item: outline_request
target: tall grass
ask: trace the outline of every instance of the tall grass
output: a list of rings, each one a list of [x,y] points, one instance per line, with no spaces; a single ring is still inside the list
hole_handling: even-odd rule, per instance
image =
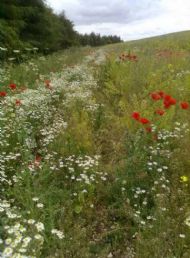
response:
[[[182,110],[180,102],[190,103],[189,32],[184,33],[104,47],[99,49],[86,48],[70,50],[47,57],[39,58],[22,65],[4,67],[0,91],[6,91],[7,96],[0,99],[1,113],[0,111],[1,177],[1,185],[0,210],[1,214],[0,231],[1,235],[0,248],[3,257],[17,257],[104,258],[109,257],[126,258],[160,258],[189,257],[190,253],[189,245],[190,241],[189,229],[190,223],[189,149],[190,143],[189,122],[189,108]],[[156,101],[151,97],[151,93],[156,93],[162,91],[176,99],[177,103],[165,109],[163,105],[163,99]],[[151,122],[145,125],[132,117],[133,112],[138,112],[141,118],[146,118]],[[118,57],[122,55],[136,55],[138,61]],[[165,112],[162,116],[154,112],[161,109]],[[17,84],[14,90],[9,87],[11,82]]]

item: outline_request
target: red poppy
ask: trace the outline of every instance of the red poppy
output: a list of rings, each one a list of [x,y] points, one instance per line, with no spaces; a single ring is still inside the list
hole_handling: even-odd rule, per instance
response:
[[[165,101],[170,101],[171,97],[170,95],[165,95],[164,98]]]
[[[151,122],[146,118],[140,118],[140,122],[143,124],[147,124]]]
[[[188,109],[189,107],[189,103],[187,102],[181,102],[180,105],[182,109]]]
[[[49,80],[45,80],[44,83],[45,81],[45,86],[46,88],[51,90],[52,88],[50,84],[52,82]]]
[[[0,97],[4,97],[8,94],[6,92],[2,91],[0,93]]]
[[[124,53],[120,55],[119,57],[123,62],[125,60],[126,56],[126,54]]]
[[[164,100],[164,108],[167,109],[172,105],[170,104],[169,101]]]
[[[136,119],[134,120],[139,120],[140,119],[140,115],[139,112],[133,112],[132,114],[132,118]]]
[[[17,99],[15,103],[17,107],[18,106],[21,105],[21,100]]]
[[[16,84],[12,83],[8,85],[10,86],[9,87],[13,90],[17,89],[16,88]]]
[[[161,97],[158,93],[154,92],[150,94],[152,99],[156,101],[161,99]]]
[[[34,162],[35,167],[36,166],[39,166],[42,158],[41,157],[40,155],[36,155]]]
[[[40,155],[36,155],[35,160],[35,161],[40,162],[41,160],[41,156]]]
[[[175,99],[171,97],[169,101],[170,103],[170,105],[175,105],[176,103],[176,99]]]
[[[48,89],[52,90],[52,89],[51,85],[46,85],[45,87]]]
[[[164,106],[165,108],[169,108],[171,105],[175,105],[176,103],[176,99],[175,99],[169,95],[165,95],[164,98]]]
[[[130,60],[137,61],[137,56],[135,55],[131,55],[130,58]]]
[[[155,113],[161,116],[164,115],[165,111],[161,109],[159,109],[155,111]]]
[[[164,95],[165,95],[163,91],[159,91],[158,93],[162,99],[163,97],[164,99]]]
[[[46,85],[50,85],[51,80],[50,82],[50,80],[46,80],[44,81]]]
[[[146,130],[149,134],[150,133],[152,132],[152,128],[151,127],[147,127]]]

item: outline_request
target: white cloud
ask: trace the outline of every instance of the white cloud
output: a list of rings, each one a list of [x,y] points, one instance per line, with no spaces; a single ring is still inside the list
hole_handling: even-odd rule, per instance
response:
[[[127,40],[135,39],[157,35],[178,31],[186,30],[190,30],[190,0],[114,0],[47,0],[48,3],[58,12],[63,9],[66,11],[66,15],[76,24],[75,28],[82,33],[89,33],[92,31],[103,34],[116,34]]]

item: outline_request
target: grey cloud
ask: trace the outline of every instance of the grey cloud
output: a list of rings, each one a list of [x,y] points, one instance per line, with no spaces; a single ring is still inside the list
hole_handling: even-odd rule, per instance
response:
[[[140,20],[148,16],[156,15],[154,14],[158,9],[158,5],[159,1],[155,1],[153,5],[152,0],[133,0],[135,1],[129,0],[125,1],[121,0],[113,0],[109,1],[104,0],[100,1],[85,0],[80,0],[77,9],[74,10],[73,17],[74,22],[78,25],[84,25],[82,24],[88,25],[96,23],[112,23],[125,24],[135,20]]]
[[[67,16],[74,22],[76,30],[82,33],[89,33],[93,31],[97,33],[106,34],[115,34],[119,35],[124,39],[129,40],[158,35],[171,32],[190,29],[190,21],[189,17],[190,9],[190,1],[188,0],[165,0],[47,0],[54,8],[57,11],[65,10]]]

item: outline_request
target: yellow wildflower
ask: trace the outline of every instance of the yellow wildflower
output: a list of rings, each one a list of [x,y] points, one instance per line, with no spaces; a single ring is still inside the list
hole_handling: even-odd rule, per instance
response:
[[[184,183],[189,181],[188,177],[186,176],[181,176],[180,178],[182,183],[183,182]]]
[[[190,227],[190,216],[188,216],[185,220],[185,224]]]

